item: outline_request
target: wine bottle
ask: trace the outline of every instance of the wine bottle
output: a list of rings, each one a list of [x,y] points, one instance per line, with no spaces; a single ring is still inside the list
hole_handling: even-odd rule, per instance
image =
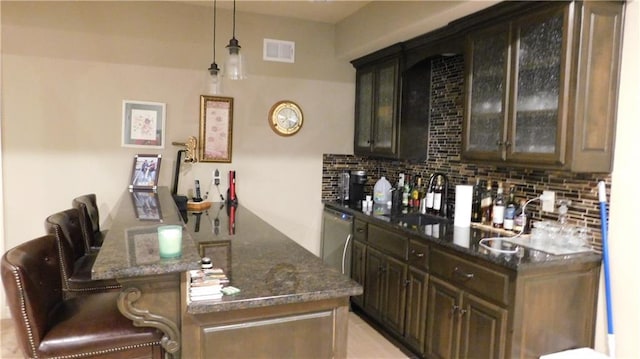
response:
[[[442,210],[442,206],[443,184],[443,180],[441,176],[438,176],[436,181],[436,185],[434,189],[433,204],[432,213],[435,215],[441,215]]]
[[[481,202],[482,218],[482,223],[486,225],[491,225],[492,219],[492,205],[493,201],[492,194],[492,186],[490,181],[488,181],[486,188],[483,193]]]
[[[435,184],[430,180],[428,185],[425,202],[426,204],[426,212],[429,213],[433,213],[434,203],[434,190]]]
[[[513,230],[514,226],[514,221],[515,213],[517,209],[518,205],[515,200],[515,186],[510,184],[508,198],[505,209],[504,216],[504,223],[503,228],[506,230]]]
[[[492,215],[492,223],[493,227],[498,228],[503,228],[504,224],[504,217],[505,209],[506,205],[503,193],[503,187],[502,182],[498,182],[498,186],[496,196],[493,202]]]
[[[472,207],[471,222],[478,223],[482,222],[482,216],[481,197],[482,195],[480,179],[476,179],[476,183],[473,188]]]

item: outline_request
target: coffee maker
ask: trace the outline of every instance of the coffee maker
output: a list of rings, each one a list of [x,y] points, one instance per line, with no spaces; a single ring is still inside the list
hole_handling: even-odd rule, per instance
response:
[[[357,208],[361,208],[362,202],[365,198],[365,189],[364,189],[367,179],[366,171],[362,170],[351,170],[349,178],[349,203],[351,207]]]

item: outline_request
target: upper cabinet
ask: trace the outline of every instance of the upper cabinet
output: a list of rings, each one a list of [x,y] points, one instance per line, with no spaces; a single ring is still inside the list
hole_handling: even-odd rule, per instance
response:
[[[398,44],[356,60],[352,62],[356,70],[356,101],[354,153],[358,155],[418,161],[425,161],[427,154],[427,139],[429,114],[430,62],[425,61],[414,65],[410,68],[405,68],[404,54],[402,46]]]
[[[570,170],[577,172],[610,172],[612,167],[622,24],[623,2],[553,2],[517,16],[510,14],[501,16],[504,20],[484,22],[491,25],[477,26],[468,32],[465,56],[466,74],[466,93],[463,129],[462,159],[468,160]]]
[[[397,152],[396,141],[399,93],[400,52],[389,57],[357,68],[356,81],[356,120],[354,150],[355,154],[369,155],[369,154],[394,157]]]

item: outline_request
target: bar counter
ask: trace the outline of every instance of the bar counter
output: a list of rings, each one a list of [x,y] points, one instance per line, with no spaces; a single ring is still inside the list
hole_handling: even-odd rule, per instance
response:
[[[362,286],[332,268],[325,266],[321,260],[242,206],[226,206],[222,203],[213,203],[210,209],[199,212],[189,212],[182,218],[167,187],[159,187],[157,193],[124,193],[113,215],[113,221],[91,273],[94,279],[117,279],[123,286],[117,305],[122,313],[137,325],[156,327],[165,333],[163,348],[175,358],[251,357],[258,354],[268,357],[346,357],[346,338],[349,296],[362,294]],[[191,302],[187,294],[187,271],[200,268],[201,256],[211,256],[214,267],[222,268],[233,286],[240,289],[239,293],[216,300]],[[184,225],[181,257],[173,259],[160,259],[156,227],[167,224]],[[254,345],[246,346],[244,341],[230,340],[238,335],[251,339]]]

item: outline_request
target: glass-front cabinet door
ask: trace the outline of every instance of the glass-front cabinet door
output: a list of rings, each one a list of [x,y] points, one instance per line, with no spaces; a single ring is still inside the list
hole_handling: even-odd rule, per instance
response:
[[[356,75],[356,116],[354,152],[360,155],[377,155],[385,157],[395,157],[397,150],[397,123],[399,95],[399,58],[395,57],[363,68],[359,68]]]
[[[370,150],[372,122],[373,122],[373,111],[374,99],[373,95],[374,85],[374,73],[373,69],[368,69],[366,70],[358,71],[356,86],[357,99],[355,137],[354,149],[356,153]]]
[[[564,7],[558,7],[554,10],[533,14],[499,25],[486,31],[473,33],[468,37],[467,52],[467,96],[463,148],[464,158],[506,161],[521,163],[560,164],[565,152],[566,115],[562,109],[564,98],[563,90],[567,88],[564,82],[566,41],[564,21]]]
[[[541,162],[559,162],[563,151],[560,134],[565,132],[566,120],[560,111],[563,98],[561,91],[564,79],[563,52],[564,43],[563,26],[564,15],[562,10],[528,18],[525,22],[514,22],[512,31],[516,40],[513,50],[513,76],[512,97],[510,116],[510,129],[506,149],[508,158]]]
[[[503,145],[505,134],[505,123],[506,119],[505,106],[508,82],[509,36],[508,27],[504,25],[471,36],[468,46],[468,53],[471,60],[467,62],[467,112],[465,126],[464,147],[463,151],[475,158],[486,159],[503,159]]]

